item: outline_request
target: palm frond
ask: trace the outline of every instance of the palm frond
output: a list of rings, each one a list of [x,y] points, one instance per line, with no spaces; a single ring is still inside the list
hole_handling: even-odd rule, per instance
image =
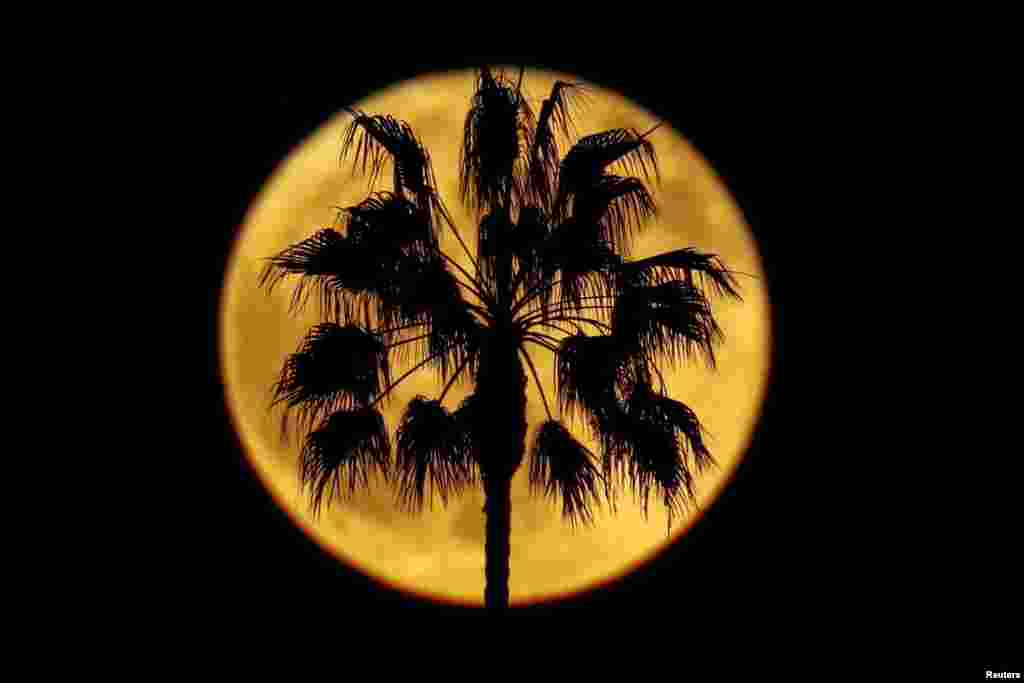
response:
[[[434,363],[442,378],[446,378],[451,368],[469,359],[470,376],[475,376],[481,327],[470,311],[455,278],[447,269],[441,259],[432,256],[426,259],[407,262],[391,280],[383,285],[378,316],[388,325],[423,323],[427,328],[426,353],[437,356]]]
[[[592,185],[576,195],[572,214],[580,224],[593,227],[596,237],[609,243],[612,250],[625,256],[630,253],[630,243],[633,235],[639,233],[645,222],[656,215],[656,205],[644,183],[639,178],[603,175]]]
[[[465,120],[463,142],[460,152],[460,190],[464,203],[476,209],[497,209],[507,198],[518,201],[525,193],[524,175],[514,173],[523,142],[530,143],[532,113],[518,88],[510,85],[501,74],[497,78],[485,67],[480,69],[470,107]]]
[[[353,410],[341,410],[330,415],[318,429],[307,435],[300,454],[299,469],[300,482],[304,489],[310,489],[312,514],[319,515],[324,500],[350,496],[359,488],[369,486],[369,474],[378,472],[387,480],[390,460],[390,446],[386,427],[382,414],[371,408],[357,408]]]
[[[458,303],[454,303],[434,311],[430,330],[429,345],[430,353],[438,355],[434,366],[442,380],[448,378],[453,369],[465,365],[469,378],[474,378],[478,375],[481,343],[484,328],[467,310]]]
[[[373,194],[357,205],[341,209],[347,220],[347,236],[354,247],[364,247],[382,255],[394,255],[412,252],[424,254],[436,247],[436,234],[429,213],[399,194],[388,192],[380,192]]]
[[[472,444],[469,434],[455,417],[447,412],[439,401],[430,400],[423,396],[416,396],[408,405],[397,432],[397,466],[399,482],[399,498],[406,507],[413,510],[422,510],[425,502],[432,506],[434,493],[440,494],[443,504],[447,504],[449,495],[457,491],[474,479],[474,470],[471,455]]]
[[[660,178],[653,144],[634,129],[613,129],[582,138],[570,149],[560,164],[558,189],[552,209],[554,215],[560,219],[567,215],[570,203],[577,194],[585,191],[598,182],[605,169],[616,163],[629,174],[640,173],[648,180],[652,171],[656,178]]]
[[[734,273],[728,269],[718,255],[701,253],[692,248],[683,248],[636,261],[626,261],[619,268],[620,281],[625,285],[646,285],[659,284],[682,277],[687,285],[700,287],[707,295],[708,289],[719,296],[727,295],[738,300],[742,300]]]
[[[571,219],[553,230],[541,249],[541,280],[544,285],[553,283],[557,274],[559,279],[557,306],[579,306],[584,296],[608,296],[614,291],[615,278],[621,259],[606,241],[587,235],[580,230],[576,221]],[[555,294],[555,290],[549,290],[543,298],[543,305],[547,307]]]
[[[660,494],[667,511],[670,527],[675,516],[682,513],[695,498],[694,479],[681,457],[676,436],[671,428],[654,422],[619,418],[616,435],[618,452],[625,454],[613,461],[619,463],[620,478],[627,482],[640,503],[644,516],[648,514],[650,495],[653,490]],[[607,472],[605,476],[614,477],[614,472]]]
[[[595,336],[576,334],[564,338],[559,346],[556,363],[557,389],[560,409],[567,413],[572,420],[576,415],[599,420],[607,420],[614,412],[617,405],[616,389],[628,385],[630,368],[627,357],[616,338],[609,335]]]
[[[683,403],[655,390],[649,380],[635,381],[630,389],[626,404],[626,409],[634,419],[668,425],[675,429],[680,441],[680,448],[687,466],[692,465],[697,472],[701,472],[716,464],[714,459],[705,443],[706,432],[694,411]]]
[[[551,231],[547,217],[543,209],[532,206],[526,206],[520,210],[516,227],[513,231],[509,241],[509,247],[513,252],[518,270],[518,277],[528,290],[538,286],[542,283],[541,256],[541,250]]]
[[[345,210],[349,218],[347,236],[332,229],[325,229],[270,258],[261,275],[260,284],[271,290],[289,276],[297,275],[299,280],[292,297],[292,311],[300,309],[312,294],[316,294],[324,316],[332,321],[359,322],[366,326],[381,324],[389,327],[430,322],[432,314],[451,304],[461,308],[466,306],[455,278],[447,269],[428,229],[424,215],[403,199],[385,195],[372,197],[358,206]],[[387,218],[395,218],[398,222],[388,223]]]
[[[566,142],[577,136],[573,120],[574,110],[578,109],[585,91],[581,84],[556,81],[548,98],[543,101],[534,134],[533,143],[530,150],[529,172],[529,187],[531,198],[540,206],[550,209],[559,167],[559,148],[555,133],[560,132]]]
[[[563,517],[572,525],[578,523],[589,524],[593,522],[593,507],[599,503],[597,485],[600,475],[592,453],[572,436],[562,424],[555,420],[548,420],[539,428],[531,449],[529,477],[531,490],[542,490],[544,494],[553,498],[561,497]]]
[[[300,428],[307,428],[330,412],[342,409],[352,409],[369,404],[384,386],[390,383],[390,370],[385,346],[376,336],[357,326],[326,322],[314,326],[302,341],[299,349],[285,361],[278,380],[273,387],[273,405],[285,404],[285,411],[282,421],[282,433],[286,434],[291,411],[295,411],[296,420]]]
[[[695,413],[687,406],[655,391],[647,380],[638,380],[633,383],[621,408],[612,419],[602,425],[601,441],[604,452],[603,467],[607,480],[616,479],[631,486],[646,516],[651,492],[658,491],[668,512],[670,527],[674,516],[695,502],[695,471],[700,472],[713,465],[714,461],[704,442],[704,431]]]
[[[305,306],[311,293],[317,296],[323,315],[335,320],[349,320],[368,305],[377,286],[379,272],[376,263],[366,259],[345,236],[333,229],[322,229],[310,237],[286,248],[276,255],[269,258],[260,276],[259,285],[272,291],[289,276],[298,276],[298,282],[292,293],[290,312],[295,313]]]
[[[478,274],[486,289],[492,289],[496,284],[498,257],[506,250],[513,227],[501,212],[493,211],[485,214],[481,219],[479,225],[479,234],[477,246],[477,252]]]
[[[359,110],[347,109],[353,118],[345,132],[341,154],[342,160],[347,156],[354,144],[353,168],[359,166],[364,174],[368,173],[370,186],[374,186],[388,157],[393,159],[393,181],[395,193],[409,192],[420,210],[431,211],[434,206],[436,181],[429,154],[407,123],[386,115],[369,115]]]
[[[669,281],[658,285],[627,288],[619,294],[612,312],[612,327],[614,336],[627,348],[636,350],[650,358],[665,356],[673,364],[702,353],[709,367],[715,367],[715,346],[723,340],[723,333],[714,318],[709,303],[700,290],[681,281]]]

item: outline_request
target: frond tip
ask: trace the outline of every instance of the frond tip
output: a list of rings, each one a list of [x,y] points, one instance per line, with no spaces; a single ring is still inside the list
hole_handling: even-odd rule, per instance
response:
[[[549,97],[543,101],[538,119],[530,152],[528,172],[530,189],[534,201],[545,207],[549,207],[557,178],[559,166],[559,149],[555,133],[559,131],[566,143],[576,136],[574,120],[574,112],[584,100],[585,89],[582,84],[556,81],[553,86]]]
[[[705,294],[712,293],[721,296],[726,295],[737,300],[742,300],[734,272],[728,269],[718,255],[701,253],[692,248],[683,248],[640,260],[623,262],[619,268],[620,281],[622,285],[644,285],[661,284],[681,277],[686,284],[700,288]]]
[[[326,228],[266,259],[259,281],[260,287],[265,287],[269,293],[290,276],[299,276],[299,281],[293,292],[289,311],[295,313],[301,310],[307,302],[311,293],[317,295],[323,313],[340,312],[343,308],[348,312],[353,306],[343,306],[352,299],[357,299],[371,286],[377,274],[369,262],[355,258],[348,239],[335,229]],[[353,294],[347,298],[342,295],[345,287],[353,288]]]
[[[299,476],[302,487],[309,490],[311,497],[311,511],[317,517],[324,501],[353,495],[357,488],[369,486],[369,474],[377,471],[387,480],[390,457],[390,445],[383,415],[371,408],[358,408],[354,410],[336,412],[329,416],[318,429],[307,435],[300,455]]]
[[[471,458],[472,444],[469,434],[456,415],[449,414],[438,401],[416,396],[408,405],[397,434],[397,466],[399,481],[399,499],[408,509],[421,510],[426,502],[431,504],[434,492],[439,493],[443,503],[447,504],[449,495],[474,480],[473,462]]]
[[[353,118],[345,133],[340,159],[344,159],[355,144],[353,168],[360,167],[363,173],[369,173],[370,187],[374,186],[388,157],[392,159],[394,167],[393,182],[395,193],[410,192],[420,210],[431,210],[436,182],[429,154],[409,125],[388,115],[370,115],[354,109],[347,109]]]
[[[548,420],[539,428],[532,447],[529,479],[532,490],[543,490],[544,494],[551,497],[562,496],[563,517],[573,526],[577,523],[589,524],[593,522],[593,506],[599,503],[597,482],[601,475],[594,463],[594,456],[588,449],[575,439],[563,425],[554,420]]]
[[[632,129],[613,129],[581,138],[570,150],[560,164],[559,183],[553,209],[555,216],[564,217],[571,199],[581,192],[585,191],[598,181],[607,168],[615,164],[630,174],[638,172],[648,179],[652,172],[657,181],[660,174],[653,144],[645,138],[650,132],[642,134]]]
[[[521,92],[500,74],[496,78],[488,68],[480,68],[476,88],[464,125],[463,143],[460,152],[460,190],[464,203],[475,209],[494,209],[509,199],[519,202],[525,193],[526,179],[515,171],[522,147],[531,145],[533,114]]]

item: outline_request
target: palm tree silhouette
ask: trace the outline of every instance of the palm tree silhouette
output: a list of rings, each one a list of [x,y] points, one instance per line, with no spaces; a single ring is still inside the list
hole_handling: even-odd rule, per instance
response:
[[[695,500],[694,475],[714,463],[693,410],[668,396],[658,361],[673,365],[698,356],[714,367],[714,348],[723,338],[709,304],[709,294],[740,297],[734,276],[715,255],[682,249],[639,260],[628,260],[630,240],[657,209],[641,178],[609,174],[611,167],[657,179],[658,168],[650,130],[614,129],[576,139],[573,117],[586,91],[580,83],[556,82],[536,117],[522,93],[523,68],[515,80],[482,67],[466,119],[460,159],[460,198],[480,217],[476,254],[470,252],[440,199],[429,154],[408,125],[387,115],[371,115],[353,109],[341,150],[374,184],[390,161],[394,186],[342,211],[344,232],[329,227],[269,258],[259,283],[269,291],[290,276],[299,277],[290,304],[299,310],[313,295],[325,321],[315,326],[285,363],[274,389],[274,405],[284,405],[283,432],[293,423],[303,431],[299,473],[316,515],[329,500],[353,494],[376,473],[396,485],[400,505],[417,511],[437,493],[444,503],[471,484],[482,483],[485,494],[486,534],[485,605],[493,614],[507,611],[510,544],[510,486],[527,449],[526,362],[548,413],[530,446],[530,489],[560,499],[568,523],[590,523],[602,496],[614,511],[617,489],[630,487],[646,512],[652,490],[667,508],[669,522]],[[395,436],[395,461],[384,417],[375,407],[411,374],[430,365],[444,384],[438,398],[416,396],[407,406]],[[555,354],[558,417],[554,415],[526,345]],[[580,443],[557,417],[583,421],[601,448],[600,458]],[[439,248],[439,235],[450,229],[471,263],[472,273]],[[474,391],[452,412],[442,402],[459,376],[473,381]],[[393,379],[392,361],[417,361],[402,375]]]

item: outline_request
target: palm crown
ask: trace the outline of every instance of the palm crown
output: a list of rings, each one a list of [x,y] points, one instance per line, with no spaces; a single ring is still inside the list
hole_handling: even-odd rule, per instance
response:
[[[274,389],[274,403],[285,406],[282,430],[293,424],[303,432],[299,472],[315,513],[328,501],[367,486],[374,471],[395,484],[401,504],[418,510],[436,494],[443,500],[481,480],[488,495],[487,605],[507,606],[508,483],[525,453],[525,360],[548,413],[529,447],[530,488],[560,499],[569,523],[590,522],[601,497],[613,505],[617,488],[630,487],[646,509],[652,492],[666,506],[670,520],[694,500],[694,475],[713,463],[698,418],[690,408],[668,396],[659,363],[671,366],[695,358],[712,365],[722,333],[712,314],[710,300],[715,294],[740,298],[734,274],[716,256],[685,248],[640,260],[629,260],[631,239],[657,211],[645,182],[659,172],[650,130],[616,129],[577,138],[573,117],[586,92],[580,84],[557,81],[536,116],[522,93],[522,69],[515,80],[481,67],[465,124],[460,163],[461,200],[479,216],[475,255],[467,247],[438,194],[429,154],[406,122],[353,109],[340,154],[374,182],[390,164],[393,186],[341,211],[343,231],[328,227],[268,259],[260,284],[269,289],[296,275],[292,306],[298,310],[313,296],[323,316],[285,363]],[[435,370],[442,388],[437,398],[418,396],[408,403],[393,442],[377,406],[407,377],[425,366]],[[527,345],[554,353],[557,402],[549,404]],[[454,382],[472,380],[476,389],[452,412],[442,404]],[[440,236],[449,229],[468,258],[469,271],[440,248]],[[601,447],[594,455],[559,418],[583,423]],[[391,366],[397,362],[412,366],[397,378]]]

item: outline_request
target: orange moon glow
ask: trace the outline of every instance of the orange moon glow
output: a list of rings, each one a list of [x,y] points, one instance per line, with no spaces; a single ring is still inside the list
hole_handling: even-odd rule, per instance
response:
[[[298,316],[288,315],[291,287],[282,286],[269,295],[257,286],[263,259],[335,222],[336,207],[356,204],[369,194],[368,178],[352,171],[351,160],[339,163],[343,132],[350,117],[341,112],[301,143],[277,169],[250,208],[229,259],[220,322],[220,353],[229,409],[251,464],[276,501],[306,533],[341,561],[404,592],[426,598],[470,605],[483,605],[485,524],[482,488],[468,489],[462,496],[416,515],[398,509],[393,488],[378,479],[352,500],[335,502],[314,520],[300,489],[297,476],[298,446],[280,442],[278,413],[268,411],[270,387],[286,358],[318,319],[314,304]],[[743,302],[713,298],[714,312],[726,336],[713,371],[695,363],[666,374],[671,396],[694,409],[709,432],[709,446],[719,466],[697,479],[698,504],[705,510],[728,482],[743,455],[755,427],[766,388],[771,354],[770,315],[764,276],[754,239],[733,199],[707,163],[680,134],[665,124],[652,135],[661,173],[661,183],[648,183],[660,213],[633,242],[633,259],[687,246],[719,255],[738,276]],[[513,605],[566,596],[624,575],[686,532],[701,512],[691,511],[666,534],[666,512],[653,502],[646,520],[628,492],[620,496],[618,512],[597,509],[593,527],[573,528],[561,520],[559,503],[529,493],[526,460],[513,479],[510,596]],[[475,221],[459,200],[457,171],[464,119],[474,87],[473,71],[429,75],[395,85],[354,105],[370,114],[386,113],[408,122],[431,154],[439,189],[461,233],[468,241],[475,233]],[[575,120],[580,136],[618,127],[648,130],[658,119],[614,92],[589,84],[586,104]],[[401,385],[383,408],[392,435],[407,402],[417,394],[436,396],[442,387],[426,368]],[[536,112],[555,80],[580,81],[570,75],[527,70],[522,86]],[[530,351],[550,402],[555,400],[550,354]],[[546,415],[533,378],[527,388],[530,434]],[[441,247],[465,267],[468,261],[448,230]],[[445,403],[458,402],[471,390],[469,384],[454,387]],[[600,452],[576,424],[572,426],[575,437]],[[387,171],[377,189],[389,189]]]

